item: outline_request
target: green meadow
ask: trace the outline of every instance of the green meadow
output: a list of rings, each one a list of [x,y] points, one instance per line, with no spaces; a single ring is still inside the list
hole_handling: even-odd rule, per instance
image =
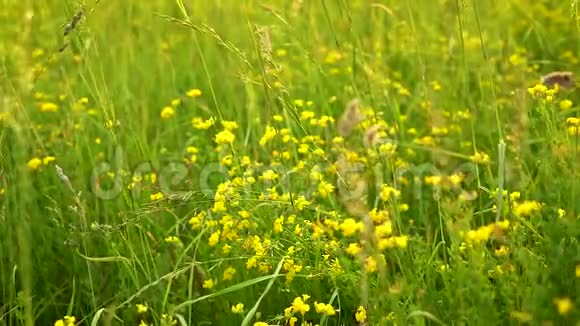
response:
[[[281,325],[580,325],[580,100],[574,79],[580,63],[580,12],[578,1],[514,0],[325,0],[219,1],[0,0],[0,326],[25,325],[245,325],[256,326]]]

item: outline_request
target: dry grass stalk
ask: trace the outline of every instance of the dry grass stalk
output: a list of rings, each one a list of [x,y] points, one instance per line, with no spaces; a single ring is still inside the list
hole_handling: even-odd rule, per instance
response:
[[[351,132],[364,118],[363,114],[360,111],[360,101],[357,99],[352,99],[347,105],[342,115],[338,121],[338,129],[339,135],[343,137],[347,137]]]

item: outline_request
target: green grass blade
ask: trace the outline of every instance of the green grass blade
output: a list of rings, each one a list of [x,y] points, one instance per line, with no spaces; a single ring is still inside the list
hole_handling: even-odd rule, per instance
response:
[[[249,325],[257,310],[258,309],[261,302],[271,288],[279,274],[282,267],[283,266],[284,258],[282,258],[279,263],[274,273],[271,275],[272,277],[268,284],[267,284],[266,288],[258,299],[255,304],[252,308],[246,315],[242,323],[242,326],[246,326]]]

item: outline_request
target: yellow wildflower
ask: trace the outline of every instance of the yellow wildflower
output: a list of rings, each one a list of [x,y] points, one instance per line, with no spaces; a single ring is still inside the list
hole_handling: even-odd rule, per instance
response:
[[[386,185],[382,185],[380,193],[380,197],[382,201],[388,201],[391,197],[395,197],[396,198],[400,197],[401,193],[400,191],[392,187]]]
[[[45,53],[46,52],[42,49],[34,49],[32,53],[32,58],[34,58],[35,59],[40,57],[44,55]]]
[[[232,305],[231,309],[232,313],[237,314],[241,314],[243,313],[244,305],[245,304],[239,303],[235,305]]]
[[[570,117],[566,119],[566,123],[571,125],[574,126],[580,126],[580,118],[572,117]]]
[[[381,144],[379,147],[379,154],[383,156],[388,156],[392,155],[396,152],[397,146],[391,143],[384,143],[386,144]]]
[[[161,324],[164,325],[177,325],[177,321],[173,316],[166,314],[162,314],[161,317]]]
[[[194,231],[201,228],[203,219],[205,215],[205,212],[203,212],[193,217],[189,220],[189,223]]]
[[[440,185],[443,181],[443,177],[438,175],[433,175],[435,176],[426,176],[425,179],[425,183],[428,184],[436,186]]]
[[[136,304],[137,312],[141,314],[142,313],[146,313],[148,311],[148,307],[146,305],[142,304]]]
[[[358,224],[354,219],[350,218],[346,218],[340,225],[340,229],[342,230],[344,236],[349,236],[354,234],[362,229],[362,225],[359,221]]]
[[[373,273],[377,271],[377,261],[373,258],[375,257],[369,256],[371,257],[367,257],[365,261],[365,268],[366,272],[371,273]]]
[[[566,211],[563,209],[559,208],[557,211],[558,215],[558,217],[562,218],[566,215]]]
[[[304,295],[301,297],[296,297],[293,302],[292,305],[293,310],[303,315],[310,310],[310,305],[306,303],[309,297],[308,295]]]
[[[174,107],[179,107],[177,106],[181,105],[181,99],[180,99],[176,98],[178,99],[174,99],[171,101],[171,105]]]
[[[75,324],[76,318],[73,316],[65,316],[64,318],[59,320],[55,322],[54,326],[74,326]]]
[[[192,98],[201,96],[202,94],[201,90],[197,89],[190,89],[190,90],[186,92],[186,94],[188,97],[192,97]]]
[[[277,179],[278,179],[278,174],[272,170],[266,170],[260,177],[260,179],[267,181],[273,181]]]
[[[318,185],[318,193],[320,196],[320,197],[324,198],[328,197],[329,194],[333,193],[334,189],[334,185],[331,184],[324,181],[321,181]]]
[[[44,165],[47,165],[56,160],[55,157],[51,156],[47,156],[43,158],[43,161],[42,159]]]
[[[541,84],[536,84],[536,85],[527,89],[528,93],[533,96],[540,96],[545,94],[548,90],[548,89],[545,85]]]
[[[233,143],[235,139],[235,135],[231,132],[226,129],[216,134],[214,141],[218,144],[220,145],[225,144],[229,144]]]
[[[180,244],[181,243],[180,239],[176,236],[169,236],[165,238],[165,242],[170,243]]]
[[[361,247],[358,243],[350,243],[346,250],[347,254],[352,255],[350,256],[355,256],[360,252],[362,248]]]
[[[161,112],[160,115],[162,119],[167,120],[173,118],[175,115],[175,109],[169,106],[165,107],[164,107]]]
[[[474,243],[484,242],[488,240],[492,233],[494,229],[494,225],[487,225],[479,228],[475,230],[470,230],[465,234],[467,242]]]
[[[436,91],[440,91],[442,87],[441,88],[441,84],[437,81],[432,81],[430,84],[433,90]]]
[[[304,101],[301,99],[295,99],[293,102],[294,105],[298,107],[300,107],[304,106]]]
[[[227,210],[224,200],[216,200],[211,210],[215,213],[228,211]]]
[[[274,233],[278,233],[282,232],[284,220],[284,216],[280,216],[282,217],[277,218],[274,223],[273,231]]]
[[[36,170],[41,166],[42,162],[42,160],[38,158],[35,157],[27,162],[27,167],[32,170]]]
[[[221,231],[217,230],[219,231],[214,232],[209,238],[208,242],[211,247],[212,247],[216,246],[219,241],[220,235],[221,235]]]
[[[150,195],[150,200],[153,201],[160,200],[164,198],[164,196],[162,192],[158,192]]]
[[[459,173],[456,173],[449,176],[448,175],[447,181],[453,185],[456,186],[460,185],[464,178],[464,176],[463,175]]]
[[[299,196],[294,202],[295,206],[299,211],[304,211],[302,210],[306,207],[304,206],[310,205],[310,202],[303,196]]]
[[[509,220],[502,220],[504,221],[499,221],[497,222],[497,226],[501,229],[506,230],[508,229],[510,224]]]
[[[231,267],[228,267],[223,273],[223,279],[224,281],[228,280],[232,280],[234,275],[236,272],[235,268]]]
[[[384,238],[391,235],[393,231],[392,224],[390,221],[385,221],[383,224],[379,225],[375,228],[375,233],[378,239],[379,238]]]
[[[573,308],[573,304],[570,298],[566,297],[562,298],[555,298],[554,300],[554,304],[555,304],[559,314],[561,315],[565,315],[569,313],[572,309]]]
[[[204,281],[202,287],[205,289],[209,289],[213,288],[216,284],[216,283],[213,279],[209,279]]]
[[[48,102],[44,102],[46,103],[42,103],[40,107],[41,112],[54,112],[58,111],[58,105],[54,104],[56,103]]]
[[[408,242],[408,236],[400,236],[394,238],[396,246],[403,249],[407,248]]]
[[[314,118],[315,117],[315,113],[313,111],[305,110],[301,112],[300,117],[301,120],[310,120]]]
[[[357,322],[361,323],[365,322],[367,318],[367,314],[365,309],[363,306],[359,306],[355,315],[355,318]]]
[[[257,266],[258,261],[256,256],[252,256],[254,257],[249,258],[247,262],[246,263],[246,269],[252,269],[252,268]]]
[[[277,133],[277,130],[274,128],[270,126],[266,126],[266,129],[263,136],[260,138],[259,143],[261,146],[265,146],[270,140],[274,139]]]
[[[225,156],[221,159],[221,164],[224,166],[231,166],[233,163],[233,155],[231,154],[229,154]]]
[[[470,158],[474,163],[481,164],[486,164],[490,162],[490,158],[487,154],[478,152],[475,153],[475,154],[470,157]]]
[[[369,216],[373,221],[374,222],[378,224],[384,222],[384,221],[389,219],[389,215],[388,211],[385,210],[381,210],[379,211],[375,208],[369,212]]]
[[[536,201],[524,201],[524,202],[516,204],[515,205],[514,210],[514,214],[517,216],[524,217],[528,217],[538,211],[542,208],[542,204]]]
[[[526,58],[520,54],[518,53],[516,53],[511,55],[510,56],[508,60],[509,60],[510,64],[515,65],[521,65],[525,63],[526,62]]]
[[[561,110],[566,110],[572,107],[573,106],[573,102],[570,100],[566,99],[561,101],[560,100],[559,106]]]
[[[234,121],[230,121],[222,120],[221,123],[224,128],[225,129],[231,131],[232,131],[239,128],[239,125]]]
[[[192,124],[193,128],[200,130],[206,130],[208,129],[215,124],[215,119],[213,118],[209,118],[211,119],[204,120],[198,117],[194,117],[192,120]]]
[[[504,256],[508,254],[510,250],[509,251],[509,247],[502,245],[499,249],[495,249],[495,254],[499,256]]]
[[[188,152],[186,153],[192,154],[196,154],[200,151],[199,150],[197,147],[193,146],[188,146],[186,150]]]
[[[314,304],[316,312],[320,314],[324,314],[330,316],[334,315],[335,313],[335,311],[332,305],[328,304],[315,302]]]

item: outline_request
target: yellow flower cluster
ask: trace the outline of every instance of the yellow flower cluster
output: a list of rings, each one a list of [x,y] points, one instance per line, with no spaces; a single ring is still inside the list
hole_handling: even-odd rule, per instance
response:
[[[490,162],[490,158],[487,154],[479,152],[476,152],[475,154],[470,157],[471,161],[478,164],[487,164]]]
[[[283,270],[286,271],[286,275],[285,275],[287,283],[291,283],[295,276],[295,275],[301,271],[302,271],[303,266],[298,264],[296,264],[294,260],[288,257],[287,258],[283,264]]]
[[[446,188],[451,188],[456,187],[460,185],[464,179],[464,175],[460,173],[456,173],[448,176],[441,175],[425,176],[425,183],[431,185],[436,186],[440,186]]]
[[[202,91],[198,89],[191,89],[186,92],[186,96],[191,97],[193,98],[198,97],[202,95]]]
[[[191,122],[194,129],[202,130],[206,130],[208,129],[215,124],[215,120],[213,117],[205,120],[199,117],[194,117]]]
[[[572,310],[574,305],[573,304],[572,300],[568,297],[564,297],[560,298],[556,298],[554,299],[554,303],[559,314],[562,315],[566,315]]]
[[[232,313],[237,314],[242,314],[244,310],[244,304],[240,303],[237,304],[232,306],[231,309]]]
[[[509,220],[505,220],[497,223],[494,223],[482,226],[474,230],[469,230],[465,235],[465,241],[469,244],[477,244],[485,242],[497,231],[505,231],[509,229],[510,224]]]
[[[363,323],[367,320],[367,314],[366,310],[363,306],[359,306],[355,315],[356,322]]]
[[[235,138],[235,134],[233,134],[230,130],[226,129],[223,130],[218,133],[217,133],[214,139],[215,142],[219,145],[227,144],[231,144],[234,142]]]
[[[52,156],[45,156],[45,157],[41,159],[42,158],[35,157],[31,159],[27,162],[27,167],[31,170],[37,170],[43,165],[48,165],[56,160],[56,158]]]
[[[533,97],[536,98],[540,98],[546,102],[551,102],[554,100],[554,96],[557,94],[559,89],[558,84],[556,84],[554,88],[549,88],[543,84],[539,83],[534,86],[527,89],[528,93]]]
[[[175,115],[175,110],[173,107],[169,106],[162,108],[160,115],[162,119],[167,120],[173,118]]]
[[[392,198],[396,198],[400,197],[401,193],[401,191],[395,188],[391,187],[387,185],[382,185],[379,196],[382,201],[387,201],[391,199]]]
[[[54,323],[54,326],[75,326],[76,318],[73,316],[66,316],[62,319],[58,320]]]
[[[335,315],[335,309],[331,306],[333,305],[329,304],[315,302],[314,305],[315,309],[317,313],[322,314],[329,316],[331,316]]]
[[[566,119],[566,121],[568,125],[567,132],[570,136],[576,136],[576,137],[580,136],[580,118],[575,117],[571,117]]]
[[[536,201],[525,200],[527,201],[519,202],[514,202],[513,205],[513,212],[516,216],[521,217],[528,217],[541,210],[541,209],[543,205]]]

